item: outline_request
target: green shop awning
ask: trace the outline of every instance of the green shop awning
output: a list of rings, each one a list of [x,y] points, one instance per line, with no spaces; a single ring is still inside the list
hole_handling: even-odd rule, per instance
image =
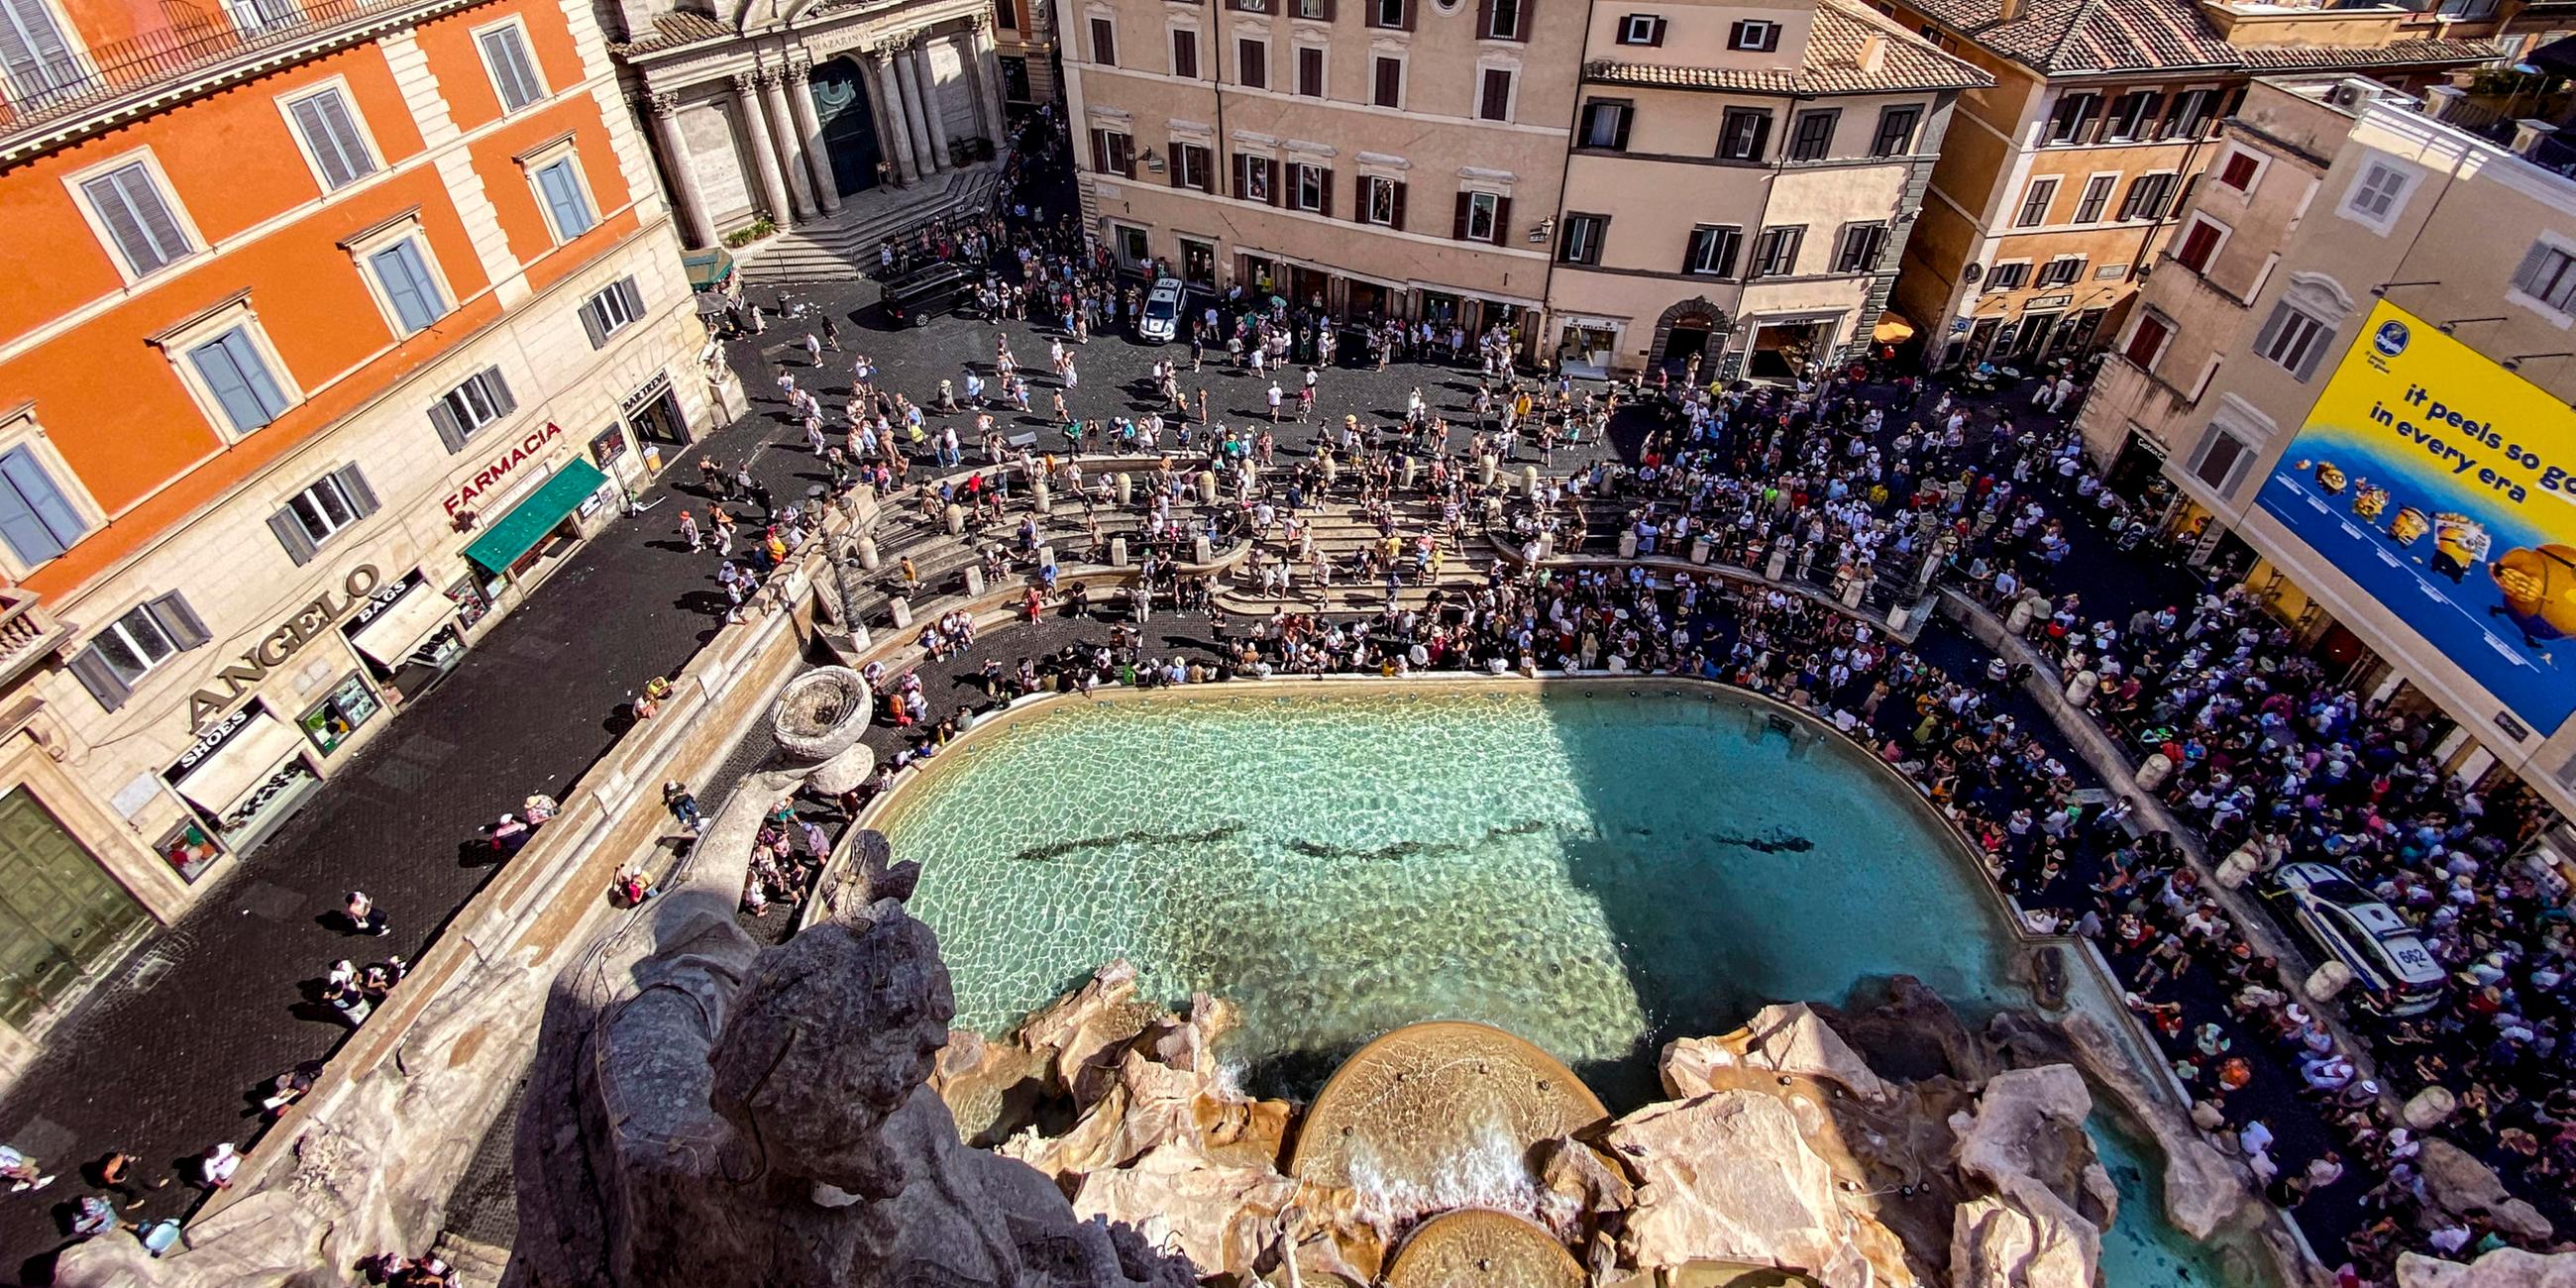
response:
[[[491,573],[503,573],[606,481],[604,473],[585,459],[574,458],[537,490],[487,527],[484,533],[466,548],[467,558]]]
[[[726,249],[717,248],[702,252],[683,256],[684,268],[693,291],[704,292],[722,287],[731,277],[735,268],[735,260]]]

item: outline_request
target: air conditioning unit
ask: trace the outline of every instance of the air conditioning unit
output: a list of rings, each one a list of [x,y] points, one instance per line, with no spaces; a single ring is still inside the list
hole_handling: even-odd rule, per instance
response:
[[[1982,279],[1985,271],[1982,265],[1972,262],[1965,265],[1962,274],[1964,280],[1969,283],[1974,283]]]
[[[2347,109],[2358,109],[2367,101],[2374,87],[2370,82],[2357,79],[2345,79],[2327,90],[2326,101],[2331,106]]]

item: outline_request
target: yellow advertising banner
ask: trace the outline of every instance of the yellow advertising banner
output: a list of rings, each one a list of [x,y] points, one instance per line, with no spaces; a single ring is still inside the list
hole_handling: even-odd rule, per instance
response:
[[[2562,671],[2576,627],[2576,409],[2397,306],[2381,300],[2260,492],[2257,503],[2505,703],[2519,718],[2546,734],[2576,710],[2576,675]]]

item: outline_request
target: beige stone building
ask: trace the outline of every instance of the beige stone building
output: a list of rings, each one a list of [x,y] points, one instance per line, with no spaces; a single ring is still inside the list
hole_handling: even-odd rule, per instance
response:
[[[2527,127],[2517,152],[2441,122],[2410,98],[2341,84],[2257,84],[2223,148],[2245,185],[2204,184],[2182,217],[2194,225],[2236,219],[2202,269],[2162,258],[2082,418],[2093,449],[2153,459],[2176,496],[2171,521],[2201,555],[2223,550],[2308,649],[2402,712],[2438,723],[2452,770],[2465,780],[2517,781],[2564,812],[2576,807],[2576,685],[2566,680],[2576,609],[2576,546],[2567,517],[2576,416],[2576,152]]]
[[[1565,0],[1236,0],[1202,7],[1159,0],[1057,0],[1066,105],[1081,161],[1084,216],[1126,268],[1155,261],[1198,287],[1246,286],[1345,314],[1454,319],[1471,328],[1522,324],[1543,300],[1586,11]]]
[[[1767,9],[1691,2],[1595,6],[1586,41],[1580,103],[1548,297],[1552,354],[1574,370],[1697,369],[1713,375],[1779,376],[1867,342],[1882,313],[1958,91],[1991,84],[1990,78],[1862,6],[1841,0]]]
[[[2219,123],[2234,113],[2250,76],[2268,73],[2348,72],[2408,86],[2497,56],[2491,41],[2454,39],[2443,16],[2387,6],[2332,8],[2221,0],[1896,0],[1888,12],[1994,76],[1995,86],[1963,95],[1897,288],[1899,311],[1927,332],[1932,357],[2031,364],[2089,348],[2122,320],[2138,276],[2174,235],[2178,204],[2220,151]]]

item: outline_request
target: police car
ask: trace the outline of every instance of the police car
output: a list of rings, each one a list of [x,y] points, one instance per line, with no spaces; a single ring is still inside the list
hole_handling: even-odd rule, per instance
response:
[[[1158,343],[1173,341],[1177,336],[1184,286],[1180,280],[1166,277],[1155,282],[1144,304],[1137,328],[1140,340]]]
[[[2319,862],[2288,863],[2275,872],[2271,900],[2287,909],[2296,925],[2321,949],[2348,965],[2367,995],[2367,1005],[2385,1016],[2407,1016],[2430,1010],[2443,1000],[2445,973],[2413,927],[2338,868]]]

